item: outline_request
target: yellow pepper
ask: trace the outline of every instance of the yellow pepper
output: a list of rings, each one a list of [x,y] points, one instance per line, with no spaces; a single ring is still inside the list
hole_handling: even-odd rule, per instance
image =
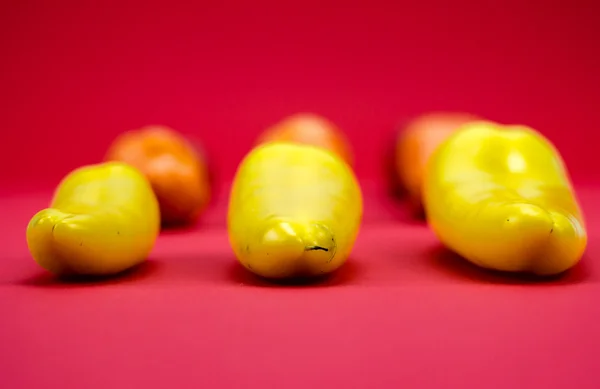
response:
[[[61,275],[108,275],[120,272],[144,261],[153,247],[160,229],[160,214],[158,202],[147,179],[135,168],[120,162],[107,162],[101,164],[85,166],[74,170],[63,179],[55,191],[50,207],[35,214],[28,225],[26,235],[29,249],[35,261],[50,272]]]
[[[228,228],[231,245],[239,261],[250,271],[260,276],[275,279],[316,276],[329,273],[337,269],[347,260],[357,236],[362,216],[362,194],[358,183],[351,168],[339,157],[333,153],[314,146],[283,142],[268,142],[253,149],[242,161],[236,174],[230,196],[228,215]]]
[[[539,275],[552,275],[561,273],[577,264],[586,249],[587,237],[584,218],[562,157],[548,139],[529,127],[516,125],[502,125],[486,121],[479,121],[466,124],[437,148],[428,164],[424,192],[424,202],[428,223],[444,245],[469,261],[482,267],[501,271],[533,273]]]

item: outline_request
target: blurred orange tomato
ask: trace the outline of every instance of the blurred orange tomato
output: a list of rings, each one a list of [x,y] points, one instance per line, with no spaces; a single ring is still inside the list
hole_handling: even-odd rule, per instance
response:
[[[162,223],[167,225],[176,224],[185,224],[196,220],[209,202],[211,190],[207,165],[199,150],[182,135],[169,127],[161,126],[148,126],[137,130],[128,131],[118,136],[109,147],[105,159],[125,162],[137,168],[148,178],[159,201]]]
[[[316,146],[331,151],[340,157],[352,167],[353,161],[353,157],[352,148],[344,133],[330,121],[318,115],[310,113],[299,113],[288,117],[264,131],[259,137],[257,141],[258,144],[273,141],[283,141],[306,144]]]
[[[435,112],[419,116],[408,122],[401,130],[398,136],[395,149],[395,170],[399,184],[407,193],[410,200],[417,208],[421,209],[421,192],[426,171],[425,170],[427,162],[432,153],[445,139],[462,125],[470,121],[479,119],[476,115],[459,112]]]

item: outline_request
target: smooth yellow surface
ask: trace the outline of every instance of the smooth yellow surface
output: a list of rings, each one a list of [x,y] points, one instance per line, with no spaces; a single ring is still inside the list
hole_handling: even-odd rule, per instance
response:
[[[27,242],[32,256],[42,267],[55,274],[106,275],[120,272],[144,261],[154,245],[160,229],[160,214],[158,203],[150,185],[144,176],[134,168],[120,162],[109,162],[100,164],[85,166],[74,170],[63,179],[55,192],[50,207],[39,212],[32,218],[27,228]]]
[[[574,266],[580,259],[586,247],[587,237],[582,213],[560,154],[547,139],[533,129],[523,126],[503,126],[489,122],[473,122],[464,126],[437,149],[429,161],[424,193],[424,201],[428,222],[441,241],[449,248],[468,260],[482,267],[504,271],[533,273],[540,275],[558,274]]]
[[[362,196],[360,187],[350,167],[338,157],[327,151],[312,146],[289,143],[267,143],[252,150],[241,163],[236,174],[230,196],[228,215],[228,226],[230,242],[238,259],[248,270],[266,278],[283,278],[301,276],[311,276],[329,273],[340,267],[347,259],[353,247],[362,220]]]

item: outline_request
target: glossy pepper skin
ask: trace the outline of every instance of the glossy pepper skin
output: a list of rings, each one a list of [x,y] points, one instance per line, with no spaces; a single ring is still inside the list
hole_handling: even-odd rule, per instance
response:
[[[528,127],[515,125],[505,126],[485,121],[468,123],[444,142],[433,154],[428,165],[424,191],[424,202],[428,222],[443,244],[469,261],[482,267],[502,271],[532,273],[538,275],[553,275],[561,273],[576,265],[584,253],[587,241],[584,218],[562,158],[552,144],[538,132]]]
[[[270,142],[254,148],[242,161],[235,176],[230,196],[228,215],[228,229],[231,246],[241,264],[259,276],[275,279],[318,276],[332,272],[345,263],[351,251],[358,233],[362,216],[362,196],[360,187],[350,167],[339,157],[318,147],[284,142]]]
[[[68,174],[57,187],[49,208],[37,212],[31,219],[26,232],[27,243],[34,260],[45,269],[58,275],[109,275],[121,272],[144,261],[153,247],[160,229],[160,218],[158,202],[149,183],[141,172],[127,164],[116,162],[107,162],[99,164],[81,167]]]

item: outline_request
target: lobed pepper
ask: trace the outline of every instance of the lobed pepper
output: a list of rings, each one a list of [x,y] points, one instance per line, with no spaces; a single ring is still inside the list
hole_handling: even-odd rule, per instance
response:
[[[34,260],[43,268],[57,275],[112,275],[128,269],[145,261],[154,246],[160,230],[160,219],[159,206],[150,184],[140,171],[129,165],[118,162],[106,162],[98,164],[83,166],[71,171],[57,186],[49,208],[41,210],[31,218],[26,231],[27,244]]]
[[[343,265],[352,251],[362,221],[363,205],[361,188],[350,166],[334,154],[316,146],[289,142],[268,142],[252,149],[241,162],[236,173],[230,195],[228,213],[228,230],[231,246],[240,263],[248,270],[262,277],[276,279],[313,277],[331,273]]]
[[[465,124],[437,148],[428,163],[424,191],[424,205],[428,223],[444,245],[469,261],[484,268],[512,272],[525,272],[540,275],[551,275],[563,272],[577,264],[585,251],[587,239],[584,217],[562,158],[551,142],[538,132],[526,126],[497,124],[487,121],[478,121]]]

